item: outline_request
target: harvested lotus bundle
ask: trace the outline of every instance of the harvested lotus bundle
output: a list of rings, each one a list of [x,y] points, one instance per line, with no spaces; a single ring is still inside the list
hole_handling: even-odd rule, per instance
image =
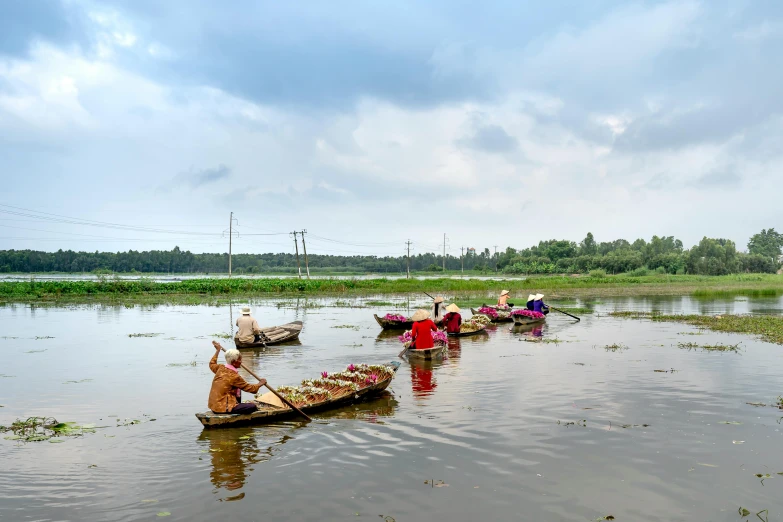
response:
[[[528,317],[532,319],[541,319],[545,317],[543,313],[529,310],[525,309],[518,309],[511,312],[511,316],[516,317]]]
[[[409,322],[410,320],[411,319],[405,317],[404,315],[387,313],[383,318],[383,319],[390,321],[397,322]]]
[[[478,309],[478,313],[486,316],[493,320],[497,319],[499,315],[499,313],[496,309],[489,307],[484,306]]]
[[[339,398],[391,378],[394,373],[394,369],[383,365],[350,364],[345,371],[330,374],[324,371],[319,379],[303,380],[300,386],[278,386],[277,391],[295,406],[300,407],[311,404]],[[255,398],[259,401],[281,406],[272,400],[269,393],[263,395],[259,393]]]
[[[476,324],[486,326],[490,324],[491,324],[491,320],[488,316],[484,315],[476,315],[471,318],[469,322],[475,323]]]
[[[448,344],[448,337],[446,332],[440,330],[432,332],[432,336],[435,346],[444,346]],[[405,333],[397,338],[403,343],[405,347],[410,347],[412,339],[411,331],[410,330],[403,332]]]

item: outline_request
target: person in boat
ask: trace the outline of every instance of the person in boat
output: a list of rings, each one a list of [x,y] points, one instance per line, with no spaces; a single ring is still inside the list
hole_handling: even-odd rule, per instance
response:
[[[267,382],[263,378],[259,383],[253,384],[248,383],[238,374],[238,370],[241,366],[242,356],[238,350],[234,349],[227,350],[225,354],[226,365],[221,365],[217,362],[221,347],[218,346],[214,355],[209,364],[210,370],[215,374],[213,380],[208,401],[208,407],[215,413],[247,414],[252,413],[258,409],[257,404],[253,402],[241,403],[241,391],[255,394]]]
[[[502,290],[497,302],[497,307],[504,308],[509,307],[513,307],[513,303],[509,303],[507,302],[510,297],[510,292],[507,290]]]
[[[539,293],[535,295],[535,299],[533,305],[533,311],[539,312],[545,314],[545,315],[549,313],[549,308],[543,301],[544,294]]]
[[[446,308],[444,304],[445,300],[442,296],[438,296],[433,300],[433,305],[431,311],[431,316],[435,323],[440,324],[442,323],[444,316],[446,312]]]
[[[460,333],[460,327],[462,322],[459,308],[456,304],[452,303],[445,308],[447,312],[444,317],[443,324],[448,334],[449,333]]]
[[[412,319],[414,321],[411,333],[412,340],[410,348],[421,349],[434,348],[434,341],[432,335],[432,331],[437,331],[437,327],[431,319],[428,310],[420,309],[413,314]]]
[[[236,321],[236,325],[238,329],[235,335],[237,341],[243,344],[251,344],[261,342],[262,338],[261,329],[256,319],[251,316],[251,312],[249,307],[242,307],[241,316]]]
[[[529,294],[528,299],[526,303],[526,306],[527,310],[532,311],[534,310],[534,305],[536,294]]]

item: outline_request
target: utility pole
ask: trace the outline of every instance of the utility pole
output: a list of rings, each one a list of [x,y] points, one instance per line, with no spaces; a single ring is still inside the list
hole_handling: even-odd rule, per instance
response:
[[[446,266],[445,268],[446,254],[446,233],[444,233],[443,246],[443,264],[442,269],[443,267],[443,272],[445,272]]]
[[[305,238],[306,229],[301,231],[304,255],[306,267],[307,278],[310,279],[309,267],[307,253],[306,251]]]
[[[227,231],[229,236],[229,263],[228,268],[229,278],[232,274],[232,250],[233,228],[233,224],[235,220],[233,217],[233,211],[230,214],[230,225]],[[222,233],[225,234],[226,230]]]
[[[297,264],[298,276],[301,280],[301,269],[298,248],[297,236],[298,232],[294,230],[293,234],[295,243],[296,254]]]
[[[406,240],[407,251],[406,262],[407,268],[407,272],[406,279],[410,279],[410,248],[411,242],[409,239],[407,242]]]
[[[461,262],[461,271],[463,276],[464,274],[464,248],[466,247],[462,246],[464,247],[460,247],[461,253],[461,258],[460,256]]]
[[[498,271],[498,258],[497,251],[498,245],[494,245],[495,252],[495,256],[496,272]]]

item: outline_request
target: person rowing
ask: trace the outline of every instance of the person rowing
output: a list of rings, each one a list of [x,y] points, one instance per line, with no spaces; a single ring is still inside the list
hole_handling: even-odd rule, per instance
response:
[[[409,348],[420,349],[434,348],[434,341],[432,335],[432,331],[437,331],[437,327],[434,322],[430,319],[430,313],[424,309],[419,309],[413,314],[412,319],[414,321],[411,332],[412,341]]]
[[[215,413],[222,414],[249,414],[255,412],[258,408],[257,404],[253,402],[241,403],[241,391],[256,394],[260,388],[266,384],[266,379],[261,379],[257,384],[250,384],[237,373],[242,363],[242,354],[236,349],[231,349],[226,351],[225,355],[226,365],[219,365],[217,361],[222,347],[218,344],[214,355],[209,363],[210,370],[215,374],[213,379],[208,401],[208,408]]]
[[[433,300],[433,304],[431,310],[430,315],[435,323],[440,324],[443,320],[445,313],[445,308],[444,304],[445,300],[442,296],[438,296]]]
[[[448,334],[449,333],[459,333],[462,320],[461,321],[460,309],[456,304],[452,303],[445,308],[447,312],[444,317],[443,324]]]
[[[513,307],[513,303],[509,303],[507,302],[510,297],[510,292],[507,290],[502,290],[502,291],[497,301],[497,307],[504,308]]]
[[[262,333],[259,325],[256,319],[251,316],[251,311],[249,307],[243,307],[241,311],[241,315],[236,321],[236,325],[238,329],[235,335],[236,341],[242,344],[252,344],[262,342]]]
[[[549,314],[549,308],[543,301],[544,294],[539,293],[535,295],[535,299],[533,305],[533,311],[538,312],[545,314]]]

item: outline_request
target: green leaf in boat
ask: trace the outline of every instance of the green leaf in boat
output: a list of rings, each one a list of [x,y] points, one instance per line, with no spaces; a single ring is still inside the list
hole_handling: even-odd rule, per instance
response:
[[[169,512],[160,512],[156,514],[158,515],[156,516],[161,517],[166,517],[171,515],[171,513]]]

